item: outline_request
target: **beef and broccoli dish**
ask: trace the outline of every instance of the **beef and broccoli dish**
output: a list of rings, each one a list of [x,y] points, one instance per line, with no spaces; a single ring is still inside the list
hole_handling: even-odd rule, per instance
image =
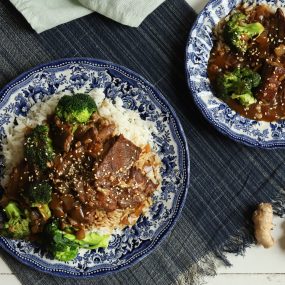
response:
[[[101,115],[93,98],[87,94],[61,95],[53,113],[47,116],[45,121],[32,128],[24,129],[23,157],[17,165],[11,170],[8,181],[4,187],[4,194],[0,202],[5,218],[0,224],[0,234],[10,238],[35,241],[42,245],[53,258],[62,261],[69,261],[76,257],[80,248],[90,249],[107,248],[113,230],[133,225],[138,219],[151,205],[153,193],[158,189],[160,183],[158,174],[160,161],[149,144],[143,146],[126,138],[124,134],[116,132],[119,122],[113,121]]]
[[[285,18],[282,8],[274,9],[267,5],[252,5],[242,4],[235,9],[226,17],[220,21],[214,31],[215,35],[214,45],[211,51],[208,66],[208,75],[216,95],[223,100],[233,109],[243,116],[256,120],[273,121],[285,118]]]

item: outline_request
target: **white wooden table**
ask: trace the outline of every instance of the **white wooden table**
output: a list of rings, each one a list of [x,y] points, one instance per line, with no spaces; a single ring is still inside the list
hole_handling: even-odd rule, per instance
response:
[[[233,266],[229,268],[222,266],[218,267],[217,274],[214,278],[207,278],[208,285],[246,285],[250,284],[269,285],[285,284],[285,219],[274,217],[274,223],[275,225],[272,234],[275,240],[275,245],[269,249],[265,249],[260,246],[253,246],[246,250],[245,256],[228,255],[229,259]]]
[[[208,285],[246,285],[250,284],[267,285],[274,285],[285,284],[285,219],[281,219],[275,216],[274,223],[276,224],[273,233],[276,243],[274,247],[270,249],[263,249],[262,247],[254,246],[248,249],[247,249],[245,257],[240,256],[228,255],[229,259],[233,265],[230,269],[223,266],[218,267],[218,272],[217,276],[206,279]],[[20,285],[20,283],[16,277],[0,257],[0,284]],[[185,0],[198,12],[203,8],[207,1],[208,0]]]

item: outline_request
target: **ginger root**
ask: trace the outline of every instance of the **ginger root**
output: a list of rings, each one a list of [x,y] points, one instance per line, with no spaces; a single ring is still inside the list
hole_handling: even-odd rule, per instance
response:
[[[259,204],[257,209],[253,214],[252,220],[253,220],[255,232],[255,237],[259,245],[260,243],[264,248],[268,248],[272,247],[274,243],[274,239],[271,235],[271,231],[273,228],[273,222],[272,224],[273,216],[273,212],[272,205],[269,203],[263,203]]]

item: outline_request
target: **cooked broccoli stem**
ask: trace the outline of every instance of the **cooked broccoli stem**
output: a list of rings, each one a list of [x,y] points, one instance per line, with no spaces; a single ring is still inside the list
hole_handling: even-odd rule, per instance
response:
[[[248,106],[254,103],[256,103],[256,99],[249,93],[244,93],[246,94],[234,94],[230,97],[233,99],[234,99],[238,100],[240,104],[244,106]]]
[[[88,121],[93,113],[97,111],[97,107],[95,102],[92,98],[92,97],[87,94],[83,94],[79,93],[72,96],[65,95],[60,99],[56,108],[55,113],[62,121],[73,124],[84,123]]]
[[[264,28],[262,24],[258,22],[252,23],[247,24],[245,21],[246,21],[246,15],[240,12],[238,12],[232,15],[231,15],[229,19],[226,23],[224,31],[224,38],[227,43],[231,46],[244,53],[247,49],[249,40],[255,37],[258,37],[264,30]]]
[[[54,220],[48,224],[45,228],[45,240],[47,237],[48,241],[47,249],[52,256],[56,259],[63,261],[68,261],[73,259],[77,256],[79,248],[91,249],[104,248],[108,247],[110,235],[106,234],[105,235],[101,235],[97,233],[88,233],[83,240],[78,240],[74,234],[63,231],[59,229],[59,224],[58,220]]]
[[[80,248],[91,249],[103,248],[107,248],[109,243],[110,235],[108,234],[101,235],[95,232],[89,232],[91,233],[87,233],[84,239],[80,240],[76,239],[76,236],[72,234],[65,234],[65,237],[79,244]]]
[[[49,162],[53,160],[55,154],[52,146],[52,142],[49,136],[49,125],[37,125],[26,137],[26,142],[25,140],[24,150],[25,156],[27,160],[30,165],[38,167],[40,170],[45,171],[48,167]]]
[[[224,99],[231,98],[239,101],[240,104],[244,106],[248,106],[256,102],[256,100],[253,94],[252,90],[258,86],[261,80],[260,75],[256,72],[248,68],[244,67],[242,68],[236,68],[231,72],[227,72],[220,76],[217,80],[217,86],[218,96]]]
[[[22,212],[19,207],[17,203],[12,201],[8,203],[8,204],[4,209],[4,211],[7,217],[8,221],[4,223],[4,225],[3,230],[0,231],[1,235],[16,239],[22,239],[28,237],[30,233],[29,224],[29,220]]]
[[[31,208],[32,207],[36,207],[39,211],[45,220],[48,220],[51,216],[51,212],[48,205],[51,200],[52,188],[47,182],[35,182],[31,184],[25,193],[27,198],[29,199]]]
[[[16,202],[12,202],[12,201],[7,204],[7,205],[4,209],[6,215],[9,220],[15,218],[21,217],[22,213],[18,206]]]

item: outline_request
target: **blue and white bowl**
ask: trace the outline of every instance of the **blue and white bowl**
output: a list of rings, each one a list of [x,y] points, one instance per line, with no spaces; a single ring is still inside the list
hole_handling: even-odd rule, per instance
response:
[[[250,146],[268,148],[285,147],[285,122],[282,120],[274,122],[270,122],[258,121],[246,118],[240,115],[230,108],[227,104],[216,97],[213,93],[207,73],[207,69],[208,61],[213,44],[213,30],[221,18],[225,17],[232,9],[242,2],[237,0],[211,0],[198,16],[190,32],[186,50],[186,71],[188,84],[195,101],[198,107],[209,122],[215,126],[221,132],[232,139]],[[285,0],[272,0],[270,1],[258,0],[256,1],[246,1],[246,3],[261,3],[281,7],[285,7]]]
[[[77,59],[64,59],[39,66],[21,75],[5,87],[0,93],[0,142],[4,139],[9,125],[13,124],[14,118],[20,115],[25,116],[33,104],[59,92],[87,92],[95,88],[104,88],[106,97],[112,99],[118,96],[122,98],[125,108],[135,110],[140,113],[141,118],[154,122],[158,130],[157,134],[152,135],[162,162],[161,172],[162,178],[162,191],[155,195],[148,215],[140,218],[133,227],[125,229],[122,234],[113,234],[108,249],[104,250],[81,251],[76,259],[65,263],[50,259],[43,250],[34,244],[24,241],[17,241],[6,238],[0,236],[0,246],[18,260],[31,267],[50,274],[67,277],[92,277],[110,273],[127,268],[147,255],[159,244],[174,225],[183,206],[189,185],[189,156],[187,142],[180,123],[173,109],[159,91],[139,75],[123,67],[108,62],[92,59],[79,58]],[[3,157],[0,157],[0,174],[3,175],[4,166]]]

